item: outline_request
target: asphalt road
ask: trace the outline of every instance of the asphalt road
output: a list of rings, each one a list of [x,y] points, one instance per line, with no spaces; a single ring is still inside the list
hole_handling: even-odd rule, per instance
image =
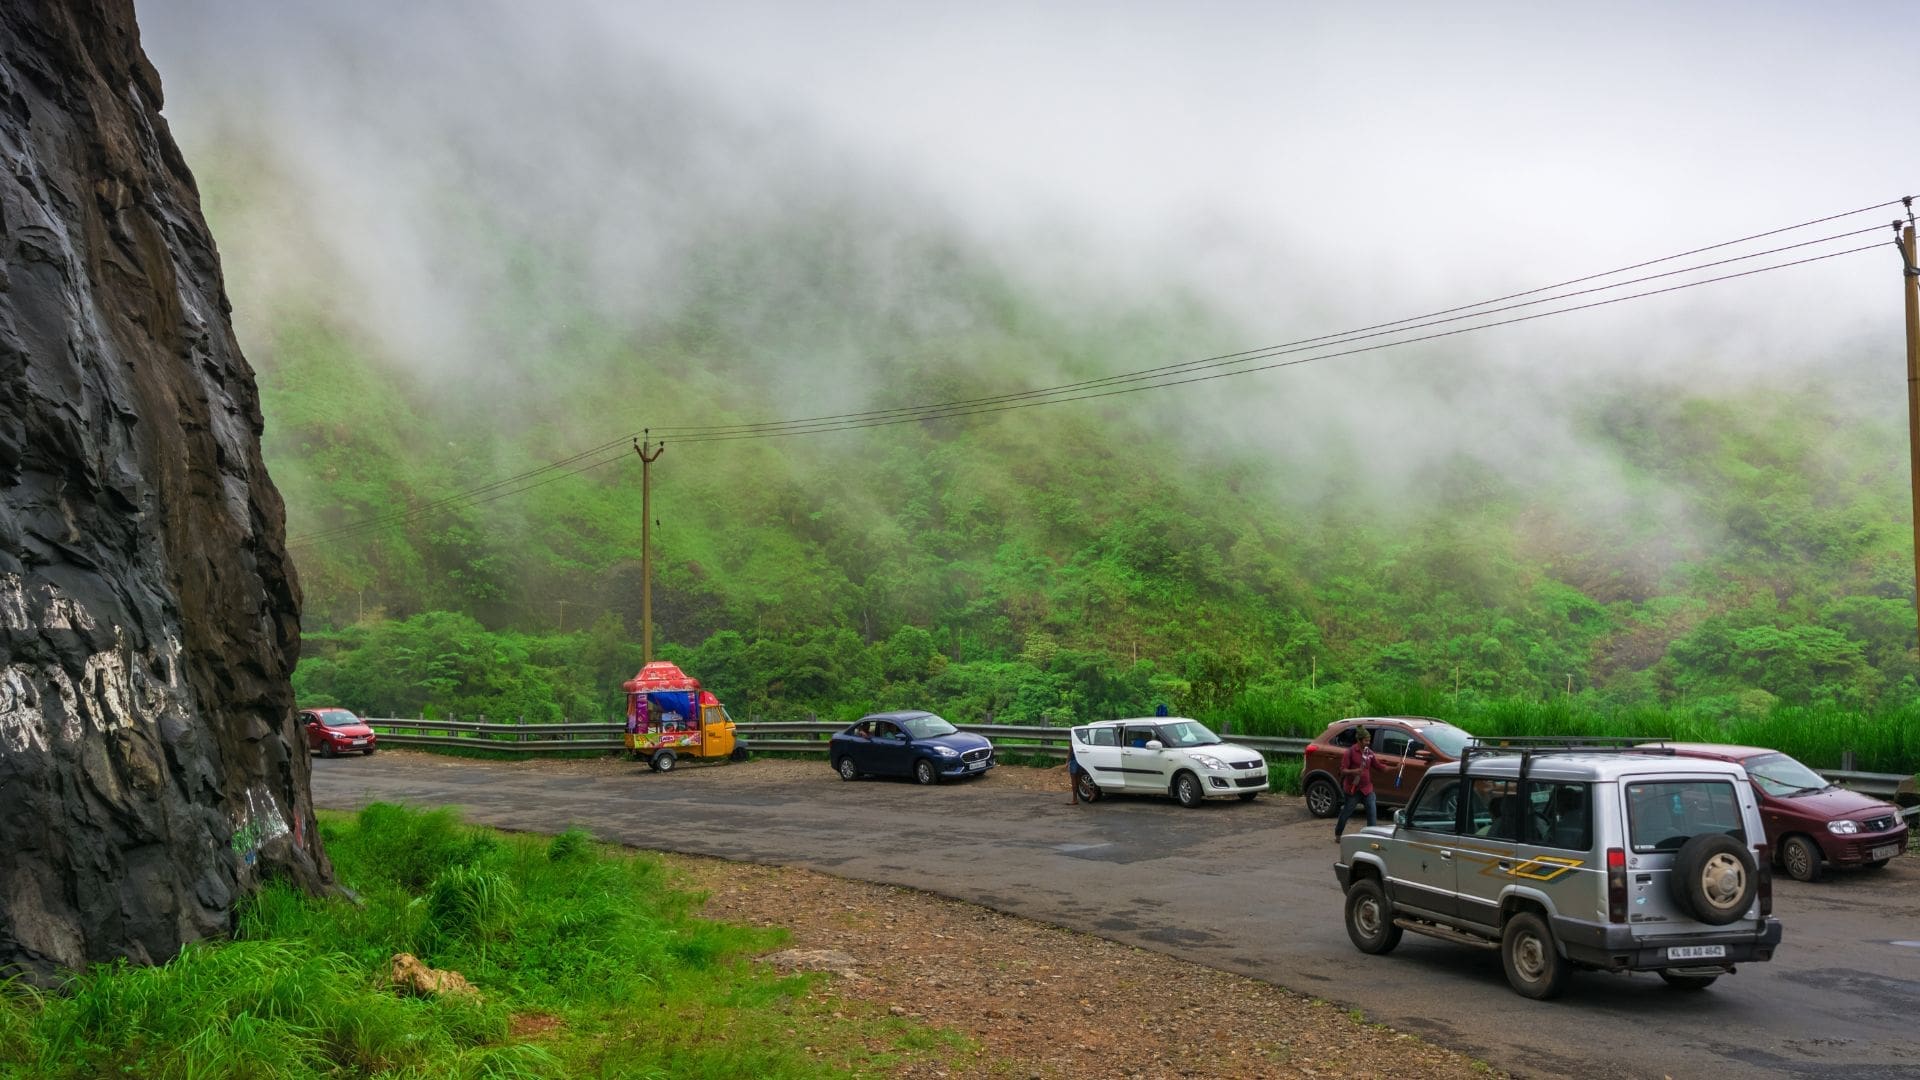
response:
[[[842,783],[822,761],[815,779],[774,778],[752,765],[695,767],[655,776],[642,765],[492,762],[384,752],[374,757],[314,761],[314,793],[319,806],[347,810],[375,800],[461,808],[469,820],[509,829],[550,833],[578,824],[604,839],[640,847],[806,867],[842,876],[917,888],[1165,953],[1364,1010],[1368,1018],[1474,1055],[1522,1076],[1920,1078],[1920,858],[1904,857],[1880,872],[1839,874],[1813,885],[1777,880],[1774,903],[1786,936],[1774,962],[1747,965],[1701,994],[1672,991],[1655,976],[1576,972],[1563,998],[1540,1004],[1509,990],[1497,954],[1410,935],[1392,955],[1372,958],[1353,949],[1344,932],[1330,823],[1308,817],[1297,798],[1271,797],[1184,810],[1164,799],[1114,798],[1075,808],[1066,796],[1021,791],[997,776],[928,788],[888,779]]]

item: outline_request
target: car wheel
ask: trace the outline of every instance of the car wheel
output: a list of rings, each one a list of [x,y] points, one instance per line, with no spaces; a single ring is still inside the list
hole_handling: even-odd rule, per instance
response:
[[[1753,855],[1743,842],[1725,833],[1703,833],[1688,839],[1675,854],[1669,880],[1671,894],[1684,910],[1710,925],[1725,925],[1740,919],[1754,902],[1758,886],[1758,874]]]
[[[1823,868],[1820,850],[1815,842],[1804,836],[1795,835],[1787,838],[1781,844],[1781,864],[1786,873],[1796,880],[1804,882],[1816,882],[1822,877]]]
[[[1082,802],[1090,803],[1098,801],[1101,797],[1102,793],[1099,787],[1089,774],[1083,771],[1076,775],[1074,782],[1077,796]]]
[[[837,763],[836,768],[842,779],[849,782],[857,780],[860,775],[859,769],[850,756],[843,756]]]
[[[1238,795],[1241,802],[1253,802],[1258,796],[1259,792],[1248,792]]]
[[[1709,975],[1703,976],[1678,974],[1663,970],[1658,973],[1668,986],[1677,990],[1692,991],[1704,990],[1716,981],[1717,976]]]
[[[1339,789],[1328,779],[1322,777],[1315,779],[1307,785],[1305,796],[1308,810],[1315,817],[1326,818],[1334,816],[1338,810],[1341,799]]]
[[[1201,806],[1204,800],[1202,787],[1196,776],[1192,772],[1182,771],[1174,779],[1172,793],[1181,806],[1191,809]]]
[[[1501,954],[1506,974],[1512,989],[1524,996],[1538,1000],[1554,998],[1563,991],[1570,966],[1558,953],[1550,931],[1544,921],[1536,914],[1522,911],[1516,914],[1507,922],[1502,935]]]
[[[661,750],[654,755],[650,762],[650,766],[655,772],[664,773],[672,771],[676,763],[676,758],[673,752],[666,750]]]
[[[914,765],[914,778],[920,785],[931,785],[937,782],[938,774],[931,761],[925,758],[920,758]]]
[[[334,743],[328,742],[323,744],[322,751],[324,757],[331,758],[338,758],[339,752]]]
[[[1393,922],[1391,907],[1378,880],[1371,877],[1364,877],[1354,882],[1347,892],[1345,906],[1345,922],[1351,940],[1361,951],[1371,954],[1384,954],[1394,949],[1402,940],[1403,930]]]

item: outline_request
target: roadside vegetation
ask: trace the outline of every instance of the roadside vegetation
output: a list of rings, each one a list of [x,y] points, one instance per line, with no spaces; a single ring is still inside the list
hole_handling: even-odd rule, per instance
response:
[[[658,860],[609,848],[576,831],[553,837],[507,835],[464,826],[450,813],[375,804],[355,815],[322,815],[323,840],[349,896],[316,900],[274,883],[247,904],[232,942],[191,946],[166,966],[107,966],[79,976],[61,993],[0,993],[0,1078],[282,1078],[356,1076],[391,1078],[646,1077],[650,1078],[815,1077],[889,1073],[905,1055],[962,1053],[966,1041],[917,1022],[869,1015],[875,1008],[810,995],[813,975],[781,976],[748,960],[784,941],[785,931],[723,924],[695,917],[702,898],[673,886]],[[391,956],[404,952],[468,979],[479,993],[412,997],[386,985]]]

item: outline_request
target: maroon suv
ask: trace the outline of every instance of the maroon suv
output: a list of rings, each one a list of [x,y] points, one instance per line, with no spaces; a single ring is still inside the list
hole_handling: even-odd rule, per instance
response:
[[[1304,749],[1302,787],[1309,811],[1317,817],[1330,817],[1338,812],[1342,798],[1339,775],[1342,756],[1354,743],[1361,728],[1371,731],[1371,749],[1375,752],[1373,779],[1377,805],[1401,805],[1406,803],[1431,765],[1458,760],[1471,736],[1463,730],[1436,718],[1396,716],[1341,719],[1334,722]]]
[[[1702,743],[1665,743],[1678,755],[1737,762],[1745,768],[1757,795],[1767,841],[1783,869],[1798,881],[1816,881],[1826,865],[1877,869],[1908,849],[1909,829],[1897,808],[1888,802],[1840,788],[1789,755],[1763,748]]]

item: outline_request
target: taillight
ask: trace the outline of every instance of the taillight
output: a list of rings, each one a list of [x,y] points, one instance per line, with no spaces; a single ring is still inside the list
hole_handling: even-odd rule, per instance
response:
[[[1609,912],[1609,920],[1614,923],[1624,923],[1627,919],[1627,882],[1626,863],[1624,850],[1619,848],[1608,848],[1606,857]]]
[[[1759,907],[1759,915],[1763,918],[1771,914],[1772,904],[1772,890],[1771,859],[1769,845],[1759,843],[1756,847],[1757,892]]]

